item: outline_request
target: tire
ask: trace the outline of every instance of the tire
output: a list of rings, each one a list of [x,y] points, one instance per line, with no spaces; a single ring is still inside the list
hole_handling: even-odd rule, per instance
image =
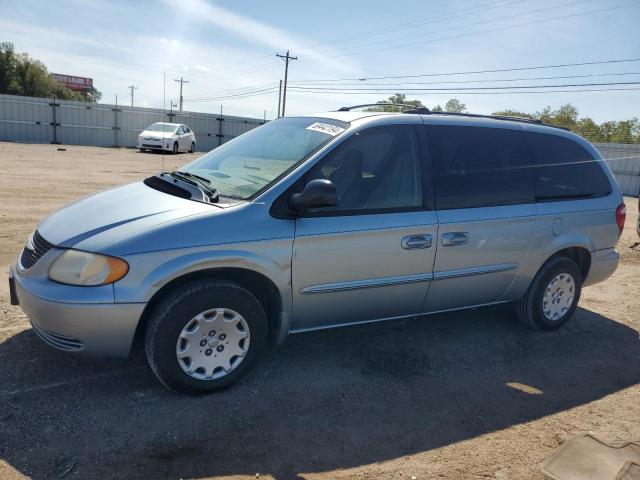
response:
[[[192,141],[191,146],[189,152],[190,153],[194,153],[195,151],[195,143],[193,142]]]
[[[174,155],[178,153],[178,143],[176,142],[175,141],[173,147],[172,152]]]
[[[548,260],[537,273],[525,294],[516,305],[516,314],[521,323],[535,330],[554,330],[559,328],[569,320],[575,311],[580,298],[582,283],[582,276],[578,265],[572,260],[563,256],[556,256]],[[553,293],[561,291],[556,299],[552,298]],[[545,294],[549,288],[549,295],[545,305]],[[554,311],[558,318],[548,318]],[[557,278],[557,282],[552,289],[551,282]],[[570,295],[574,295],[571,302],[566,304]],[[558,308],[563,310],[558,312]]]
[[[146,150],[144,148],[140,148],[139,151],[141,153],[145,153]]]
[[[226,388],[248,373],[266,350],[268,338],[268,328],[267,317],[261,304],[252,293],[237,284],[222,280],[203,279],[191,282],[168,294],[152,311],[145,339],[145,351],[149,365],[160,382],[170,389],[179,393],[193,395],[209,393]],[[228,311],[232,311],[245,321],[248,332],[245,342],[246,352],[243,357],[237,356],[226,365],[232,366],[228,373],[220,368],[208,379],[194,377],[208,373],[203,369],[190,374],[185,370],[187,362],[193,367],[208,362],[221,362],[211,357],[223,354],[219,349],[224,341],[232,341],[232,345],[225,345],[229,349],[234,349],[231,328],[235,327],[224,324]],[[183,335],[192,336],[196,341],[187,343],[189,352],[194,351],[193,358],[178,359],[178,348],[184,344]],[[211,312],[215,320],[205,319],[198,322],[196,318],[203,312]],[[222,338],[220,324],[225,328],[229,338]],[[192,333],[187,327],[195,321],[198,326]],[[219,341],[220,345],[202,345],[209,341]],[[217,317],[216,310],[224,310],[224,317]],[[241,359],[235,367],[230,365]]]

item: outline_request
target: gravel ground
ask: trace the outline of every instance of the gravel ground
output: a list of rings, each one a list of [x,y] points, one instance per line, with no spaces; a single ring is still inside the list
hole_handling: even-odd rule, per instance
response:
[[[563,440],[579,432],[592,431],[605,440],[640,438],[640,251],[630,248],[638,240],[633,223],[637,215],[637,199],[627,199],[627,225],[620,244],[623,259],[615,275],[605,283],[585,289],[575,319],[557,333],[533,333],[515,322],[510,308],[485,308],[391,324],[341,329],[291,337],[282,347],[271,349],[262,365],[240,384],[219,394],[194,399],[170,393],[156,382],[140,354],[128,361],[99,361],[73,357],[50,349],[36,338],[20,308],[9,306],[7,281],[0,281],[0,479],[209,478],[348,479],[434,478],[445,479],[543,479],[538,466]],[[0,268],[5,276],[37,220],[53,209],[88,192],[142,178],[162,168],[162,156],[134,151],[68,146],[62,152],[55,146],[0,143],[1,201]],[[165,169],[172,169],[199,155],[165,156]]]

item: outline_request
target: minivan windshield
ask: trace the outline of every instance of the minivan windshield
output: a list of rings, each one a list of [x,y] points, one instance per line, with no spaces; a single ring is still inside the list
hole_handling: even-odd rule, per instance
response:
[[[177,125],[173,125],[164,123],[155,123],[146,128],[146,131],[155,132],[171,132],[176,130],[177,129]]]
[[[348,128],[350,123],[325,118],[305,117],[295,118],[289,117],[275,120],[254,129],[227,143],[211,151],[192,163],[186,165],[181,170],[208,179],[221,195],[246,200],[271,184],[286,172]]]

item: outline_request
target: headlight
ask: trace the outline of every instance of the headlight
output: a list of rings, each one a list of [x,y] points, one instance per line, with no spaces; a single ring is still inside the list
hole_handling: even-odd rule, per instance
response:
[[[69,249],[60,255],[54,262],[49,269],[49,278],[54,281],[61,283],[80,286],[94,286],[110,284],[119,280],[125,276],[129,269],[127,262],[121,259],[104,255]]]

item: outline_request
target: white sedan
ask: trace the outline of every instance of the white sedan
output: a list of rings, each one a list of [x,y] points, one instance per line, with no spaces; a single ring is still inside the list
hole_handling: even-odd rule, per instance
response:
[[[180,152],[195,152],[196,140],[194,132],[187,126],[183,124],[169,123],[163,123],[159,122],[151,125],[138,135],[137,146],[141,152],[147,150],[161,150],[170,151],[174,154]]]

